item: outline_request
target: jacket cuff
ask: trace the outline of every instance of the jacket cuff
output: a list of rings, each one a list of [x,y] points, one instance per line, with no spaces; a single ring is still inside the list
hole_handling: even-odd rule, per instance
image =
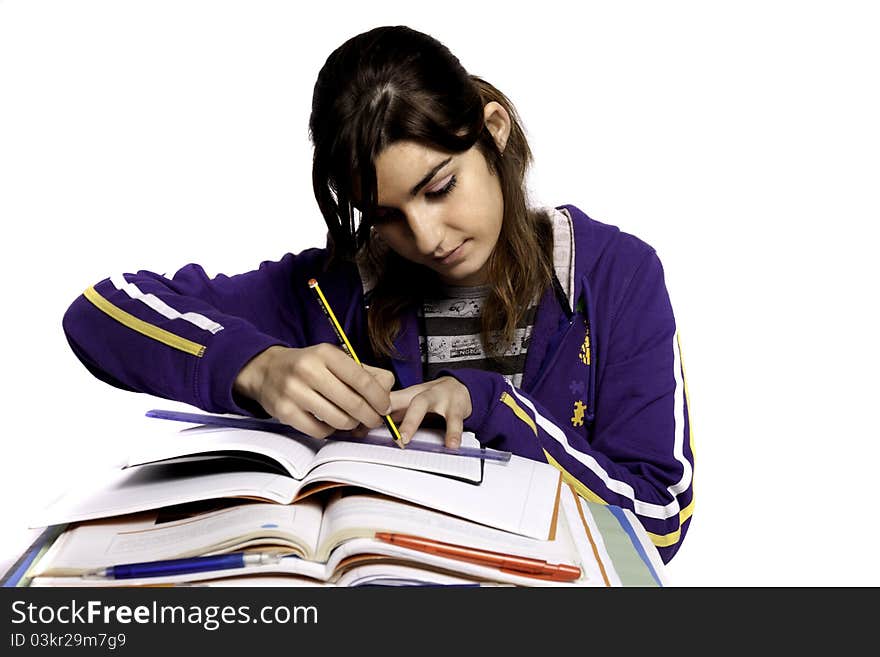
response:
[[[201,407],[210,412],[269,417],[263,408],[254,401],[235,394],[233,389],[235,380],[242,368],[254,357],[272,345],[290,346],[277,338],[245,327],[224,329],[223,339],[209,345],[205,355],[198,361],[194,374],[194,388]]]

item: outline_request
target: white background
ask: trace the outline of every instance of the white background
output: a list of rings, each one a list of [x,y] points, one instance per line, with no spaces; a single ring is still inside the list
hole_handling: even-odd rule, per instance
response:
[[[534,202],[547,205],[570,203],[653,244],[662,260],[682,339],[696,446],[696,507],[689,535],[667,570],[674,583],[690,586],[880,585],[875,512],[878,466],[875,233],[880,211],[879,13],[870,2],[540,2],[334,3],[161,1],[125,2],[0,0],[0,198],[3,371],[0,476],[4,551],[14,552],[32,514],[71,483],[124,456],[129,440],[162,421],[142,418],[148,408],[177,406],[152,397],[119,391],[94,379],[72,355],[60,327],[64,310],[85,287],[115,272],[145,269],[170,274],[188,262],[200,262],[212,274],[241,272],[323,241],[322,223],[311,190],[307,125],[313,81],[328,53],[350,36],[381,24],[408,24],[444,41],[470,72],[486,77],[510,96],[520,111],[536,158],[530,181]]]

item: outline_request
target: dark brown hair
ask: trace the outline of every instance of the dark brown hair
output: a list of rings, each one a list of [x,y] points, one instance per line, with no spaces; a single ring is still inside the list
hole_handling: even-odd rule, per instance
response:
[[[518,320],[552,281],[552,229],[548,216],[528,207],[524,178],[532,157],[519,117],[508,98],[488,82],[467,72],[447,47],[432,37],[403,26],[379,27],[349,39],[331,54],[320,71],[314,89],[309,131],[313,146],[313,189],[329,231],[328,240],[332,260],[347,260],[369,265],[378,277],[370,299],[368,322],[370,341],[377,356],[394,355],[393,341],[399,331],[400,312],[420,302],[422,295],[436,284],[435,272],[405,260],[370,237],[377,198],[375,159],[388,145],[406,139],[446,152],[461,153],[476,145],[500,183],[505,207],[499,239],[488,263],[489,292],[481,314],[483,348],[495,343],[498,355],[511,343]],[[484,106],[492,100],[502,105],[511,117],[511,133],[502,154],[484,122]]]

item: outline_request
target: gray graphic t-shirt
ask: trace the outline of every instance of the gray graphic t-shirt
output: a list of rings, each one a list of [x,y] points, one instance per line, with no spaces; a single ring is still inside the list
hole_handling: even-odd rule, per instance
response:
[[[421,311],[425,337],[419,339],[426,380],[434,379],[440,370],[463,367],[494,371],[503,375],[516,387],[520,386],[529,341],[533,327],[536,304],[532,304],[516,328],[513,341],[501,354],[497,354],[498,346],[495,341],[485,349],[480,336],[480,320],[482,307],[489,290],[489,286],[465,287],[443,287],[440,298],[425,299]]]

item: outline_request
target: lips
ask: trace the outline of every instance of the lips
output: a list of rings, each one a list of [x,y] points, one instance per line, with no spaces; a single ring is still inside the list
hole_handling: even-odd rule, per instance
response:
[[[462,248],[466,242],[465,241],[451,251],[450,251],[443,255],[435,257],[435,259],[444,265],[449,265],[459,261],[463,257],[464,253]]]

